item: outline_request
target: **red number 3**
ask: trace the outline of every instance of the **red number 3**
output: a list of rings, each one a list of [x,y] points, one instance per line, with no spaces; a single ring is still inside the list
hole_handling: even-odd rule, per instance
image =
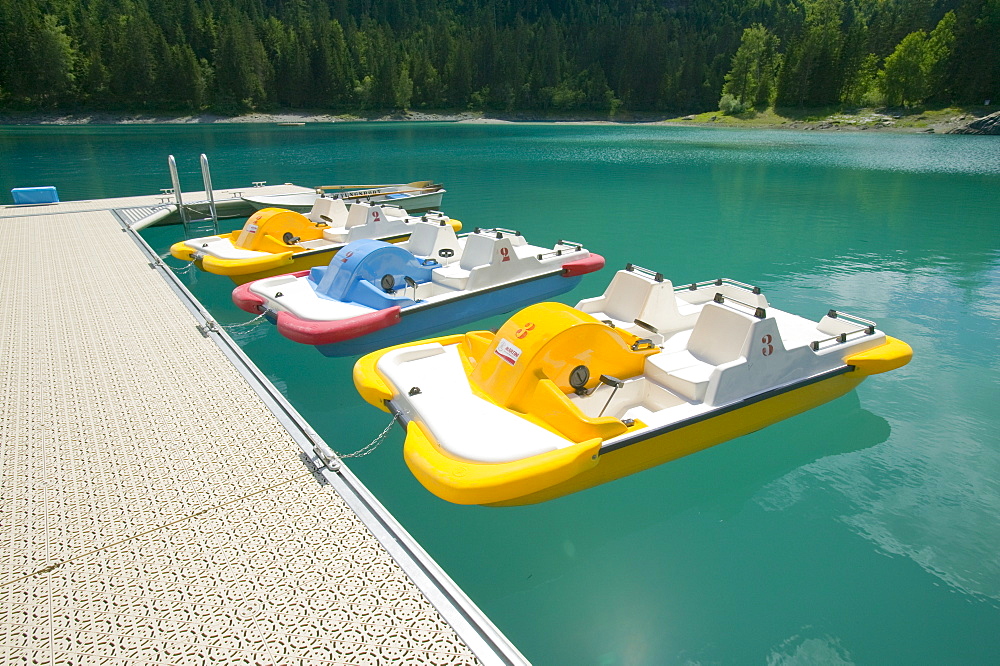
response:
[[[761,343],[765,345],[761,350],[763,356],[769,356],[773,353],[774,349],[773,345],[771,344],[773,340],[772,336],[769,334],[765,334],[761,339]]]

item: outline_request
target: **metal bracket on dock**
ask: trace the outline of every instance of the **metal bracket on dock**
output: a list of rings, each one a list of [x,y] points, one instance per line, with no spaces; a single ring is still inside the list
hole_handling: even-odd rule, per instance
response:
[[[207,319],[203,325],[200,324],[195,327],[201,333],[203,337],[209,337],[209,333],[219,333],[220,331],[216,322],[211,319]]]
[[[324,442],[320,441],[313,444],[312,450],[323,464],[325,468],[332,472],[338,472],[341,468],[341,463],[339,458],[332,448]]]

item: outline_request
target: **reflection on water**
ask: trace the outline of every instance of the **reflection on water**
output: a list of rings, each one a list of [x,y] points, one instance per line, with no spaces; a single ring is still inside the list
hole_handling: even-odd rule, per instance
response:
[[[849,666],[855,663],[851,660],[849,652],[842,647],[837,639],[828,637],[818,638],[807,638],[797,635],[785,640],[769,654],[766,662],[768,666],[805,666],[809,665],[840,666]]]
[[[1000,360],[996,352],[997,306],[1000,302],[996,265],[984,266],[938,255],[933,265],[922,260],[914,267],[896,257],[889,270],[879,270],[868,257],[829,262],[831,269],[797,277],[795,285],[834,304],[864,303],[867,311],[889,331],[904,329],[915,352],[913,363],[884,378],[874,378],[857,391],[862,395],[879,390],[893,434],[890,443],[849,456],[825,459],[800,468],[770,486],[764,503],[787,505],[802,498],[802,479],[822,478],[827,491],[839,494],[845,506],[841,521],[888,553],[908,557],[930,573],[970,595],[1000,600],[1000,564],[995,551],[1000,539],[1000,487],[997,482],[1000,459],[995,413]]]
[[[887,375],[872,377],[849,395],[759,432],[630,477],[541,505],[503,509],[451,506],[423,491],[403,464],[399,428],[371,455],[351,460],[350,467],[522,650],[537,664],[810,663],[998,663],[1000,645],[988,639],[1000,624],[1000,483],[1000,441],[996,410],[1000,311],[1000,152],[989,138],[703,130],[683,128],[359,123],[278,131],[264,127],[0,131],[1,187],[57,183],[64,198],[159,191],[166,179],[165,155],[174,152],[197,183],[197,154],[209,153],[216,183],[228,187],[258,180],[320,184],[438,179],[448,186],[443,208],[468,226],[505,226],[547,243],[559,238],[578,240],[607,257],[608,267],[559,300],[569,303],[601,293],[613,270],[630,261],[662,272],[678,284],[722,276],[760,285],[774,305],[818,320],[830,307],[871,319],[915,348],[912,364]],[[380,433],[388,417],[363,403],[350,386],[352,359],[331,359],[282,338],[268,325],[232,333],[246,352],[336,450],[355,451]],[[183,279],[223,325],[250,319],[231,304],[228,279],[192,272]],[[145,236],[162,253],[179,236],[178,227],[149,229]],[[487,329],[504,321],[498,316],[478,325]]]

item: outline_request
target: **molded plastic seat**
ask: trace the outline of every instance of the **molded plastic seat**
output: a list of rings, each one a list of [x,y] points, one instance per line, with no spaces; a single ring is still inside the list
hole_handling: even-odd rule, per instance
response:
[[[466,240],[466,244],[459,263],[460,267],[466,270],[470,270],[478,266],[491,263],[494,257],[495,249],[505,239],[496,239],[479,233],[475,233],[468,236]],[[510,247],[510,242],[507,240],[506,246]]]
[[[577,308],[602,320],[611,320],[615,325],[635,332],[635,321],[639,320],[655,328],[657,332],[666,334],[693,327],[701,307],[684,303],[679,305],[671,282],[665,279],[658,282],[647,276],[632,271],[622,270],[617,272],[601,297],[586,299],[578,303]]]
[[[646,360],[645,370],[647,377],[694,402],[705,400],[710,382],[718,377],[717,369],[745,357],[750,335],[756,321],[753,317],[716,303],[708,303],[704,307],[690,336],[687,350],[653,355]]]
[[[346,205],[343,200],[323,197],[316,199],[308,216],[313,222],[323,222],[332,227],[341,227],[345,226],[349,213]]]
[[[516,255],[509,235],[504,235],[500,238],[480,233],[472,233],[465,238],[465,244],[458,263],[445,266],[434,271],[433,281],[444,286],[455,289],[466,289],[473,270],[479,268],[515,259]],[[479,274],[478,282],[487,276]]]
[[[356,226],[365,224],[369,218],[369,214],[373,207],[367,204],[359,203],[355,203],[350,208],[343,226],[348,229]]]
[[[449,224],[442,224],[435,222],[419,222],[413,225],[413,230],[407,245],[407,249],[416,256],[431,258],[444,265],[457,261],[461,248],[453,227]],[[447,251],[443,254],[451,256],[442,255],[442,250]]]

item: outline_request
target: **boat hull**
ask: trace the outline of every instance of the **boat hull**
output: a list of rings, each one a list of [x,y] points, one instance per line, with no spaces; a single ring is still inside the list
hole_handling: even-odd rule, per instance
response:
[[[835,376],[735,408],[660,434],[654,432],[626,446],[604,452],[597,438],[542,455],[507,463],[484,464],[456,459],[441,450],[415,421],[408,422],[403,458],[414,477],[429,491],[444,500],[462,505],[516,506],[540,503],[592,488],[746,435],[831,401],[848,393],[864,380],[865,375],[859,372],[845,372]],[[383,409],[396,410],[390,401]],[[354,382],[359,383],[357,370]],[[361,386],[367,382],[360,377]]]
[[[841,374],[722,413],[658,435],[654,435],[630,445],[599,454],[596,464],[558,484],[550,486],[538,491],[487,504],[495,506],[516,506],[544,502],[610,482],[744,436],[834,400],[848,393],[859,385],[867,376],[859,372],[846,372]]]
[[[668,426],[638,430],[628,436],[602,443],[598,438],[570,444],[559,450],[506,463],[483,463],[455,458],[443,450],[425,431],[417,416],[411,421],[394,402],[394,391],[378,369],[378,362],[386,353],[409,345],[400,345],[363,356],[354,367],[354,383],[361,396],[368,402],[408,422],[403,456],[412,474],[432,493],[449,502],[468,505],[515,506],[544,502],[610,482],[751,433],[841,397],[856,388],[867,376],[897,369],[909,361],[913,352],[906,343],[887,336],[885,344],[846,358],[843,366],[780,388],[773,389]],[[422,341],[448,346],[461,343],[463,336],[456,335]]]
[[[582,275],[566,276],[560,272],[518,282],[502,288],[493,288],[467,294],[431,307],[414,307],[402,310],[396,323],[358,338],[335,343],[315,346],[324,356],[339,357],[365,354],[380,348],[399,344],[488,317],[509,312],[542,300],[546,300],[571,290],[581,282]]]
[[[390,193],[365,197],[364,202],[378,204],[389,204],[400,207],[411,213],[416,213],[441,209],[444,191],[437,191],[424,194],[415,194],[411,196],[393,198]],[[272,207],[282,208],[305,214],[310,211],[318,195],[311,193],[299,194],[277,195],[253,197],[253,196],[241,198],[257,210]]]

